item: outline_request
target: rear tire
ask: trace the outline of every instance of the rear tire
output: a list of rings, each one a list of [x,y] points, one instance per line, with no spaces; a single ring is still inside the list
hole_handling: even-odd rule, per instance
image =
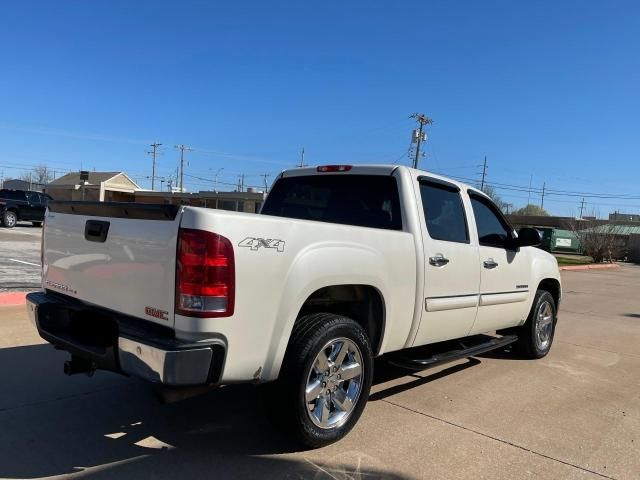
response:
[[[14,228],[17,222],[17,215],[12,211],[5,211],[2,217],[2,221],[3,225],[7,228]]]
[[[42,227],[42,222],[36,221],[37,222],[32,222],[32,225],[35,227]]]
[[[526,322],[523,326],[518,329],[517,333],[519,337],[516,346],[520,353],[527,358],[532,359],[537,359],[542,358],[547,355],[552,345],[554,337],[557,318],[557,309],[555,301],[551,293],[545,290],[537,290],[532,307]]]
[[[373,356],[368,337],[362,327],[350,318],[327,313],[315,313],[300,318],[294,327],[284,360],[279,380],[270,386],[269,395],[270,411],[280,415],[280,423],[291,429],[299,441],[308,447],[317,448],[337,441],[346,436],[357,422],[365,407],[369,395],[373,374]]]

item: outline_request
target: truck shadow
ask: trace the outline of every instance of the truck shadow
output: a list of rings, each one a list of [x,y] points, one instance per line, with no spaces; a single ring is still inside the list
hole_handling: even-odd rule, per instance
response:
[[[383,358],[376,361],[374,380],[373,382],[374,386],[400,379],[406,377],[413,380],[399,384],[395,384],[383,389],[377,389],[369,396],[369,401],[373,401],[382,400],[410,389],[418,387],[464,370],[480,364],[480,360],[470,357],[463,363],[457,363],[445,368],[441,370],[437,370],[432,373],[428,369],[416,372],[406,370],[388,363]]]
[[[67,354],[55,351],[47,344],[0,349],[0,377],[3,381],[0,391],[0,478],[34,478],[74,473],[77,477],[130,479],[151,478],[256,478],[374,479],[381,478],[402,479],[407,477],[384,470],[378,462],[361,461],[362,453],[354,452],[332,458],[330,454],[307,452],[291,455],[302,450],[269,422],[259,387],[248,385],[227,387],[178,403],[163,405],[156,400],[147,384],[100,371],[91,379],[82,376],[64,377],[61,365]]]

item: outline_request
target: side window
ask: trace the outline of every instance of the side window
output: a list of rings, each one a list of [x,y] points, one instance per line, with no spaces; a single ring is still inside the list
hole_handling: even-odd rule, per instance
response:
[[[477,227],[479,240],[480,245],[504,248],[511,235],[511,230],[502,218],[497,212],[497,208],[487,200],[483,198],[472,194],[470,197]]]
[[[439,240],[462,243],[469,243],[469,237],[464,208],[459,191],[453,188],[448,188],[447,186],[423,181],[420,185],[421,196],[427,229],[431,238]]]

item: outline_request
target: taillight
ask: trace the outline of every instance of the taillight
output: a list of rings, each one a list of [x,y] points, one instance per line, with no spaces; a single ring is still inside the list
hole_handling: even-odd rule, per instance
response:
[[[222,317],[231,316],[234,311],[235,283],[235,271],[233,245],[226,237],[210,232],[191,229],[180,229],[178,245],[176,283],[176,313],[187,316],[204,317]]]
[[[352,167],[351,165],[327,165],[323,166],[318,166],[317,168],[317,172],[323,173],[332,172],[344,172],[349,171],[353,168]]]

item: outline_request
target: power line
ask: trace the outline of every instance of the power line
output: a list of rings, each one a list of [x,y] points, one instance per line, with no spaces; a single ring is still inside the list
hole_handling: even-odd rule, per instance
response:
[[[268,190],[268,177],[271,175],[267,173],[261,175],[264,179],[265,194]]]
[[[180,192],[183,193],[184,191],[184,185],[183,181],[184,171],[184,151],[191,151],[193,150],[189,147],[184,146],[186,145],[180,144],[182,145],[176,145],[173,147],[179,150],[180,150],[180,177],[179,175],[180,185],[179,183]]]
[[[151,188],[153,192],[155,189],[155,172],[156,162],[157,148],[163,144],[156,142],[155,142],[150,145],[153,149],[151,151],[147,151],[146,153],[152,156],[152,165]]]

